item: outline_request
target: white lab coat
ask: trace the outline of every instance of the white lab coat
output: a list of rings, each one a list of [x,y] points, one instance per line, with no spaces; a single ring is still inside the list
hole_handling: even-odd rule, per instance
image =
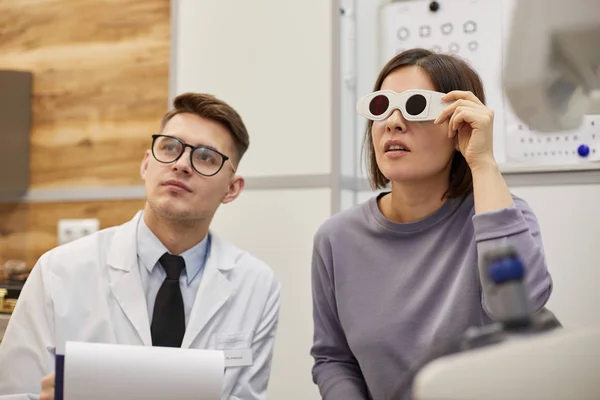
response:
[[[139,274],[136,249],[136,226],[142,214],[140,211],[132,220],[120,226],[109,228],[51,250],[42,256],[33,269],[23,289],[0,347],[0,398],[15,400],[37,398],[41,388],[40,379],[54,371],[54,353],[63,353],[65,341],[79,341],[151,346],[150,324],[144,293]],[[252,349],[252,366],[226,368],[222,399],[265,399],[279,311],[280,286],[270,267],[212,233],[211,248],[182,344],[182,348],[217,349]]]

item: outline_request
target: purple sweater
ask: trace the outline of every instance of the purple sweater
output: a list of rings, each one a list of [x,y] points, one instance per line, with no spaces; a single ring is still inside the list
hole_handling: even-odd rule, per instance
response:
[[[401,224],[386,219],[380,211],[375,197],[362,204],[333,216],[321,226],[315,237],[312,267],[314,342],[311,353],[314,358],[313,377],[324,400],[397,399],[401,397],[395,388],[407,370],[435,344],[462,334],[470,326],[482,326],[493,322],[494,313],[487,301],[493,294],[488,278],[479,272],[478,254],[499,243],[510,243],[516,248],[526,267],[526,290],[537,311],[545,305],[552,290],[552,279],[547,269],[539,227],[535,215],[525,201],[515,196],[513,207],[474,216],[473,194],[463,199],[450,199],[438,210],[421,221]]]

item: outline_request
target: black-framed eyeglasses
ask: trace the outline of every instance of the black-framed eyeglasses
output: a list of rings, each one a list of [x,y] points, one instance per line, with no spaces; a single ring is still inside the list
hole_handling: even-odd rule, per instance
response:
[[[214,176],[221,170],[225,162],[229,162],[234,172],[237,172],[229,157],[213,148],[206,146],[192,146],[175,137],[164,135],[156,134],[152,136],[152,153],[154,158],[158,161],[166,164],[175,162],[183,155],[187,147],[191,148],[190,155],[190,163],[195,171],[204,176]]]

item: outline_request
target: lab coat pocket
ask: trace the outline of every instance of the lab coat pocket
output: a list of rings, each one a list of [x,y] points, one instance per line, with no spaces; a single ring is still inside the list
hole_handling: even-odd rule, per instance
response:
[[[224,351],[225,361],[225,368],[231,368],[248,366],[252,365],[253,361],[251,344],[252,342],[253,332],[241,332],[237,333],[222,333],[216,335],[216,349]]]

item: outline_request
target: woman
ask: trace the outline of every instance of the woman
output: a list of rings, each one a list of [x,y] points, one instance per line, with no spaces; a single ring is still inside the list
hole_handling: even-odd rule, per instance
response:
[[[435,121],[411,122],[397,109],[384,120],[369,122],[364,141],[372,185],[376,190],[391,185],[391,189],[354,208],[335,215],[323,224],[315,236],[312,271],[314,317],[313,378],[325,400],[397,399],[408,394],[398,392],[398,383],[416,361],[436,343],[459,336],[469,327],[486,325],[494,321],[494,311],[487,300],[491,293],[487,276],[480,272],[478,259],[486,250],[502,244],[513,245],[525,265],[525,285],[528,297],[536,310],[543,308],[552,291],[552,281],[547,269],[538,223],[531,209],[522,199],[511,195],[495,161],[492,148],[493,111],[486,107],[482,83],[476,72],[460,59],[419,49],[413,49],[397,55],[380,72],[373,90],[389,90],[400,93],[413,89],[436,91],[446,94],[442,100],[449,103]]]

